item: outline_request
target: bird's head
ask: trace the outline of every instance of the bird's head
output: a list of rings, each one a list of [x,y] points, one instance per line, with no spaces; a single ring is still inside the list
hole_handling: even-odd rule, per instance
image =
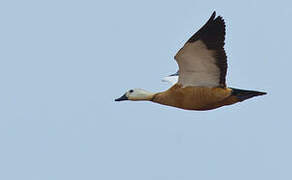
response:
[[[148,101],[152,99],[154,95],[154,93],[149,92],[145,90],[136,88],[137,89],[131,89],[128,91],[123,95],[119,98],[115,99],[115,101],[122,101],[126,100],[139,101],[145,100],[145,101],[149,100]]]

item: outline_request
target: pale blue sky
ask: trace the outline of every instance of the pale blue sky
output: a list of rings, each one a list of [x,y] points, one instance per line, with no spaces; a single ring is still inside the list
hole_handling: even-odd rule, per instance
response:
[[[292,174],[292,138],[291,97],[291,61],[292,3],[288,1],[206,1],[185,0],[175,1],[158,1],[154,0],[140,1],[129,0],[119,1],[67,1],[63,0],[37,1],[25,1],[13,0],[0,2],[0,128],[0,179],[7,180],[133,180],[260,180],[292,180]],[[214,10],[224,17],[227,26],[226,47],[229,65],[227,81],[230,87],[267,91],[269,95],[256,98],[234,105],[207,112],[188,111],[146,102],[123,102],[119,103],[112,101],[131,88],[144,88],[151,91],[163,91],[170,86],[160,81],[163,76],[176,72],[177,66],[173,58],[176,52],[192,34],[206,22]]]

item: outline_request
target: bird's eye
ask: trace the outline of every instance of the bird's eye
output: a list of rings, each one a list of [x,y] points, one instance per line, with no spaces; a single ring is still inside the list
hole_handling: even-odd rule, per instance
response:
[[[129,90],[130,94],[131,93],[135,90],[130,89],[132,90]]]

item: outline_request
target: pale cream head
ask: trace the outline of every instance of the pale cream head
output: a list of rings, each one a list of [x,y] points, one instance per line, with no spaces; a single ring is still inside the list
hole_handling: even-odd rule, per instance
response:
[[[114,100],[116,101],[131,100],[134,101],[151,100],[153,97],[154,95],[155,94],[148,91],[142,89],[136,88],[137,89],[132,89],[126,92],[124,95],[117,99]]]

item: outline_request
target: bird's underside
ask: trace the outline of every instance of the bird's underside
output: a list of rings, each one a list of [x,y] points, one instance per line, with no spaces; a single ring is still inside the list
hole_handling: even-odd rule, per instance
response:
[[[205,87],[191,87],[191,86],[183,88],[181,85],[176,84],[166,91],[155,95],[152,101],[157,103],[189,110],[208,110],[231,104],[238,102],[236,97],[231,96],[232,90],[228,88],[223,88],[217,87],[219,88]]]
[[[252,97],[267,94],[263,92],[237,89],[232,88],[210,87],[187,87],[183,88],[180,84],[176,84],[166,91],[161,93],[157,93],[152,100],[154,102],[165,105],[172,106],[188,110],[208,110],[215,109],[220,107],[237,103],[243,101]]]

